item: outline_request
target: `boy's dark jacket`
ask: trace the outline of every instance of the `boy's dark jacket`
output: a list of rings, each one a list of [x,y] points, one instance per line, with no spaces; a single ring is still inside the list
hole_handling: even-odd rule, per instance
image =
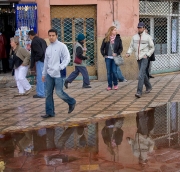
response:
[[[35,36],[32,41],[31,46],[31,64],[30,68],[33,68],[35,64],[35,62],[39,61],[44,62],[45,54],[45,53],[47,46],[46,41],[44,39],[40,38],[37,36]]]

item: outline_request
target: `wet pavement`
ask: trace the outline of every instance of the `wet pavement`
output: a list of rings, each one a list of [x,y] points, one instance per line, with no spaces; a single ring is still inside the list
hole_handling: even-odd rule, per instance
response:
[[[45,99],[35,99],[31,96],[36,93],[34,92],[27,96],[17,97],[13,97],[17,92],[17,88],[8,87],[16,84],[12,81],[5,84],[0,84],[5,88],[0,88],[0,133],[12,132],[21,130],[22,131],[26,131],[30,129],[38,129],[43,127],[62,126],[66,126],[80,124],[86,122],[96,122],[103,118],[104,120],[108,117],[117,117],[128,114],[135,113],[160,104],[173,101],[174,102],[178,102],[180,99],[180,73],[170,75],[162,76],[158,76],[151,80],[153,88],[149,94],[143,94],[142,98],[138,99],[134,96],[136,92],[137,80],[131,80],[127,82],[121,82],[119,85],[119,89],[117,90],[106,91],[107,82],[101,82],[95,81],[91,82],[92,88],[90,89],[82,89],[82,82],[74,82],[71,84],[69,84],[69,88],[65,90],[68,94],[76,99],[77,103],[74,111],[70,114],[68,114],[68,105],[61,100],[54,94],[55,106],[55,111],[56,115],[54,118],[44,119],[41,118],[41,115],[45,115]]]
[[[134,172],[138,171],[147,172],[180,172],[180,148],[179,144],[180,140],[179,134],[180,130],[180,85],[179,81],[180,77],[180,73],[175,73],[170,75],[158,76],[151,80],[153,90],[148,94],[143,94],[142,98],[138,99],[133,96],[136,92],[137,82],[132,80],[127,82],[119,83],[119,90],[106,91],[106,82],[92,81],[92,89],[82,89],[82,83],[77,81],[69,85],[69,88],[64,90],[78,101],[75,110],[70,114],[67,113],[69,107],[54,94],[56,117],[48,119],[43,119],[39,116],[45,115],[45,110],[44,99],[32,99],[34,92],[27,96],[13,98],[13,94],[17,93],[17,88],[9,88],[15,84],[13,80],[2,77],[0,79],[0,160],[0,171],[15,172],[42,172],[49,172],[53,171],[68,172],[88,171],[115,172]]]

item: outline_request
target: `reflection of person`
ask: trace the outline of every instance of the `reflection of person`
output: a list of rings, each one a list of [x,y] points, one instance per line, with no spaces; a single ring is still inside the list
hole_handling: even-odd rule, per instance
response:
[[[32,29],[28,34],[31,40],[32,40],[31,47],[31,63],[30,68],[32,69],[36,62],[36,74],[37,74],[36,78],[37,82],[36,89],[36,95],[33,96],[33,98],[44,98],[45,96],[45,84],[46,83],[42,82],[42,72],[44,64],[45,53],[47,46],[47,45],[44,39],[38,37],[34,31]]]
[[[147,157],[148,153],[152,153],[153,151],[154,146],[154,142],[150,136],[151,133],[153,132],[155,120],[154,122],[154,109],[150,109],[152,110],[142,112],[138,112],[136,118],[137,128],[137,132],[135,136],[135,139],[133,139],[129,137],[126,138],[128,142],[131,146],[132,151],[134,155],[135,156],[139,158],[139,163],[142,164],[146,164],[148,161]]]
[[[84,56],[85,51],[86,53],[86,48],[84,48],[85,38],[86,37],[82,34],[79,34],[77,38],[78,42],[75,43],[73,50],[73,60],[77,57],[82,60],[81,64],[78,64],[74,62],[75,67],[75,71],[73,71],[65,81],[64,85],[67,89],[68,87],[68,83],[71,83],[79,74],[80,73],[82,74],[83,78],[83,84],[82,88],[91,88],[89,78],[88,72],[86,66],[86,61],[84,61],[88,59],[88,57]]]
[[[113,84],[116,91],[118,89],[117,74],[117,70],[118,66],[115,63],[113,57],[119,55],[120,55],[123,50],[122,42],[119,34],[117,34],[117,28],[115,26],[111,26],[108,30],[104,39],[101,46],[101,53],[102,55],[105,59],[106,66],[107,72],[107,76],[108,84],[107,91],[112,90]]]
[[[19,41],[18,37],[14,37],[10,39],[10,42],[12,49],[10,53],[12,57],[13,55],[13,60],[15,71],[15,78],[16,82],[19,92],[18,94],[14,95],[15,96],[22,96],[27,95],[32,91],[32,87],[31,86],[26,78],[27,73],[28,71],[28,67],[30,59],[30,53],[25,49],[19,46]]]
[[[124,118],[117,118],[119,119],[114,119],[106,120],[105,127],[103,128],[101,133],[105,144],[107,145],[109,152],[113,155],[115,155],[114,148],[116,148],[121,144],[123,137],[123,130],[121,128],[123,124]]]
[[[46,51],[45,55],[44,66],[42,74],[42,80],[44,83],[46,79],[46,115],[41,116],[41,117],[46,118],[53,117],[55,116],[55,112],[53,96],[54,87],[58,96],[60,98],[64,101],[69,105],[69,109],[68,113],[71,113],[74,109],[76,104],[76,100],[63,91],[64,79],[65,81],[66,73],[66,68],[70,61],[70,55],[67,46],[63,43],[59,42],[57,38],[57,31],[54,29],[50,29],[48,32],[49,39],[51,43],[47,48]]]
[[[135,138],[136,139],[134,139],[127,137],[127,140],[128,142],[131,146],[132,151],[134,155],[135,156],[139,158],[139,163],[144,164],[146,164],[148,160],[147,157],[148,153],[152,153],[154,148],[154,142],[150,137],[142,135],[143,134],[137,133],[136,132]]]
[[[149,93],[152,89],[152,87],[150,83],[146,73],[146,69],[148,64],[148,58],[153,54],[154,50],[154,44],[150,35],[145,32],[145,24],[142,22],[140,22],[137,27],[138,27],[138,34],[134,35],[130,44],[130,46],[126,54],[126,57],[129,57],[132,52],[134,51],[138,63],[139,69],[139,76],[138,80],[137,93],[134,95],[138,98],[140,98],[142,95],[143,86],[145,83],[146,88],[146,92],[144,93]]]

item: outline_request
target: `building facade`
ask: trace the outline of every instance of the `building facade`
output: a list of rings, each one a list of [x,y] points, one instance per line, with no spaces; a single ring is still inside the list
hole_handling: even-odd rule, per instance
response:
[[[176,71],[180,69],[180,39],[178,39],[180,32],[180,27],[179,23],[180,19],[180,2],[176,0],[102,0],[31,0],[31,3],[37,3],[37,13],[38,11],[37,19],[38,35],[43,38],[48,40],[48,35],[47,33],[50,28],[55,28],[58,32],[58,38],[67,45],[71,55],[71,61],[67,69],[69,75],[73,71],[72,52],[73,45],[75,42],[78,33],[84,33],[86,37],[87,56],[91,57],[87,61],[87,68],[91,79],[97,79],[100,81],[106,80],[106,69],[104,59],[100,53],[100,47],[105,34],[110,26],[114,25],[118,28],[118,32],[121,36],[123,44],[123,51],[122,56],[124,56],[129,46],[132,37],[137,31],[137,24],[140,20],[144,22],[150,34],[154,38],[155,46],[156,61],[152,63],[152,74]],[[127,79],[136,79],[138,72],[137,63],[133,55],[129,58],[125,58],[125,65],[121,66],[121,70]],[[30,3],[30,0],[22,0],[16,3]]]
[[[139,20],[139,1],[129,0],[89,0],[83,1],[85,0],[33,0],[37,3],[38,11],[38,35],[41,37],[46,38],[48,37],[47,33],[50,28],[54,28],[58,30],[59,40],[65,43],[68,47],[71,54],[72,54],[72,48],[78,33],[84,33],[86,36],[86,46],[88,50],[87,54],[90,58],[87,62],[89,74],[91,79],[106,80],[106,71],[104,59],[100,53],[100,47],[105,34],[110,26],[116,25],[118,29],[118,32],[121,36],[123,41],[124,49],[123,55],[127,49],[129,43],[133,34],[137,32],[137,24]],[[123,74],[129,79],[134,79],[137,75],[137,65],[135,60],[132,56],[130,59],[126,60],[126,64],[122,68]],[[68,74],[73,71],[72,60],[68,68]],[[30,1],[22,0],[23,4]]]

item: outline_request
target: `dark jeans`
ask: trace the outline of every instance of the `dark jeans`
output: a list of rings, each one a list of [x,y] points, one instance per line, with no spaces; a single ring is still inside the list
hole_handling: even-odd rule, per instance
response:
[[[148,59],[146,58],[141,58],[143,59],[136,61],[138,62],[139,72],[138,84],[137,91],[138,94],[142,94],[143,86],[144,83],[146,87],[146,90],[153,88],[152,87],[150,83],[147,75],[146,70],[148,63]]]
[[[74,103],[76,102],[74,98],[69,97],[69,95],[64,92],[63,89],[64,82],[64,78],[58,77],[59,78],[54,78],[47,74],[46,77],[46,114],[50,115],[51,116],[55,116],[54,102],[53,97],[53,93],[54,87],[57,95],[57,96],[63,100],[70,105],[76,104]]]
[[[150,60],[149,58],[148,60],[148,64],[146,69],[146,73],[149,79],[150,74],[149,71],[149,66],[151,61]]]
[[[70,83],[80,74],[78,73],[81,73],[83,77],[83,86],[90,85],[89,77],[87,69],[85,66],[75,66],[75,71],[72,72],[66,80]]]
[[[119,66],[117,66],[117,77],[120,82],[123,82],[125,78],[124,77],[122,74],[121,70]]]
[[[108,87],[112,88],[113,85],[116,86],[118,85],[117,78],[117,66],[114,61],[114,59],[106,58],[105,58],[107,73]]]

